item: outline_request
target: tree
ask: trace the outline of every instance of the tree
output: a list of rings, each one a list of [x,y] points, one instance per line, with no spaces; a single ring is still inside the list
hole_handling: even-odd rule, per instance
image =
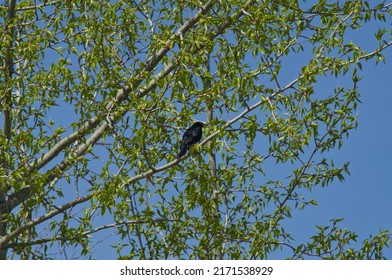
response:
[[[138,1],[9,1],[0,11],[3,25],[1,37],[1,101],[3,126],[0,138],[0,258],[38,259],[43,258],[94,258],[92,247],[104,246],[116,248],[119,258],[153,259],[170,258],[192,258],[265,259],[276,250],[289,249],[287,258],[376,259],[383,258],[383,249],[391,243],[391,233],[388,229],[358,245],[356,232],[339,227],[341,219],[336,217],[329,225],[318,226],[318,232],[308,242],[299,243],[286,232],[282,223],[294,213],[318,202],[307,197],[310,189],[330,186],[348,174],[348,162],[337,167],[327,151],[340,148],[349,134],[357,126],[356,113],[363,60],[384,61],[383,51],[392,45],[386,21],[391,19],[392,4],[382,1],[321,1],[313,3],[292,0],[282,1]],[[192,147],[185,158],[177,161],[176,157],[183,130],[196,120],[208,121],[202,142]],[[370,24],[377,23],[379,28],[374,35],[375,49],[366,51],[350,39],[350,33]],[[325,91],[316,88],[319,79],[338,79],[346,81],[347,86]],[[301,57],[298,69],[292,69],[289,59]],[[281,170],[283,175],[277,179],[270,175],[275,170]],[[109,233],[115,235],[107,242],[104,236]]]

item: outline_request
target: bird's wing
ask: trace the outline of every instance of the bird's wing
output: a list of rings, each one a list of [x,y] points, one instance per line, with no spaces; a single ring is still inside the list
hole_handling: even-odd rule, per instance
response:
[[[186,145],[190,143],[191,143],[191,142],[195,135],[195,132],[192,130],[187,130],[184,134],[183,136],[182,143],[186,144]]]

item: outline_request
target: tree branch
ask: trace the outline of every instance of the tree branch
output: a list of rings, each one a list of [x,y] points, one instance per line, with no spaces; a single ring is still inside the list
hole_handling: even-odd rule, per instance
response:
[[[26,230],[30,229],[36,225],[41,223],[63,212],[68,209],[84,202],[92,198],[93,194],[89,194],[85,196],[77,199],[76,199],[71,202],[65,204],[43,215],[20,226],[13,231],[8,234],[0,239],[0,249],[3,249],[6,244],[14,238],[15,238],[20,234]]]
[[[0,168],[6,170],[5,174],[8,174],[9,168],[8,160],[6,154],[9,149],[9,141],[11,138],[12,114],[11,110],[12,106],[12,87],[6,89],[1,102],[2,108],[4,113],[3,128],[3,133],[6,141],[5,145],[1,145],[0,150]],[[7,18],[5,24],[5,33],[7,34],[11,41],[6,51],[5,64],[6,67],[5,72],[4,83],[7,84],[12,78],[14,70],[14,57],[13,48],[15,37],[15,30],[13,21],[15,14],[16,0],[9,0],[8,5]],[[7,234],[7,223],[4,214],[8,214],[10,210],[6,207],[0,207],[0,238]],[[7,200],[6,192],[8,189],[7,182],[0,185],[0,196],[2,204],[7,204],[6,198]],[[7,250],[3,250],[0,246],[0,259],[5,259],[6,257]]]
[[[62,236],[58,236],[56,232],[52,237],[42,238],[28,242],[14,243],[9,243],[4,246],[3,249],[18,248],[35,245],[38,245],[54,241],[70,241],[76,238],[75,236],[66,237]],[[90,230],[87,230],[81,233],[82,236],[88,237],[88,235],[104,230],[112,228],[116,228],[122,225],[126,225],[126,226],[130,225],[139,224],[151,223],[151,221],[143,220],[131,220],[129,221],[115,222],[115,223],[99,226]],[[167,219],[160,218],[152,220],[155,222],[174,222],[179,221],[174,219]]]

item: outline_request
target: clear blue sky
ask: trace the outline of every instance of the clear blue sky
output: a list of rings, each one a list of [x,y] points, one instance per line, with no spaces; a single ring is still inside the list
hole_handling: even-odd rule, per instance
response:
[[[336,181],[326,188],[314,188],[311,195],[320,204],[316,206],[306,207],[304,211],[296,212],[292,219],[287,221],[288,231],[300,240],[305,240],[311,235],[316,233],[315,225],[328,225],[328,221],[333,218],[345,218],[341,224],[359,235],[358,241],[361,241],[370,235],[377,235],[380,229],[392,229],[392,205],[391,200],[392,196],[391,175],[392,138],[391,121],[392,93],[390,88],[392,68],[392,49],[384,53],[388,60],[386,64],[375,65],[374,61],[364,64],[363,79],[360,83],[361,103],[358,107],[358,128],[351,132],[343,147],[337,151],[333,151],[335,162],[341,162],[350,161],[349,169],[352,176],[346,176],[345,182]],[[392,248],[388,248],[385,252],[388,259],[392,259]]]
[[[287,232],[291,232],[294,238],[299,241],[304,241],[317,232],[315,225],[329,226],[329,220],[336,218],[344,218],[340,225],[357,233],[359,243],[370,235],[375,236],[383,229],[392,229],[392,205],[391,201],[392,193],[390,174],[392,170],[391,166],[392,146],[391,112],[392,104],[391,84],[392,62],[392,49],[390,48],[383,53],[386,58],[386,63],[380,63],[376,65],[375,60],[363,62],[363,71],[358,74],[363,78],[359,84],[359,91],[361,95],[361,104],[357,107],[358,119],[358,126],[356,130],[351,131],[343,146],[340,150],[334,150],[330,152],[334,162],[341,163],[350,161],[349,168],[351,175],[347,175],[344,182],[335,181],[327,188],[314,188],[308,196],[315,199],[319,204],[318,206],[309,206],[303,211],[295,211],[291,219],[285,221]],[[367,51],[375,50],[376,44],[373,35],[376,25],[372,24],[359,31],[351,33],[349,37]],[[344,79],[323,78],[320,87],[342,85]],[[392,248],[387,248],[384,253],[388,259],[392,259]],[[284,251],[274,253],[271,257],[280,258],[285,256]]]

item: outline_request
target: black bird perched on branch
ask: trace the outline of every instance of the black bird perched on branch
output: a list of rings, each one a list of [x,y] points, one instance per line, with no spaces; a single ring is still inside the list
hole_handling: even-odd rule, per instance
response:
[[[205,124],[201,122],[197,122],[187,129],[183,136],[182,141],[180,146],[180,150],[177,157],[178,159],[185,155],[188,150],[189,150],[190,146],[196,143],[201,140],[202,134],[202,128]]]

